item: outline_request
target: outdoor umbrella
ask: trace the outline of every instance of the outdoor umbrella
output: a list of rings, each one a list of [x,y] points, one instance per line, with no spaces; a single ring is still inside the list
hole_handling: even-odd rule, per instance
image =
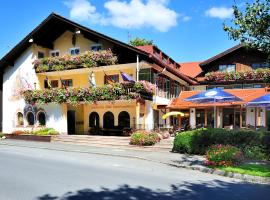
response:
[[[170,116],[175,116],[180,115],[182,118],[184,115],[184,113],[175,111],[171,111],[173,112],[169,112],[163,115],[162,118],[163,119],[165,119],[169,117]]]
[[[241,101],[243,100],[227,92],[222,89],[218,88],[214,88],[214,89],[207,90],[203,92],[197,94],[185,99],[185,101],[188,101],[196,103],[213,103],[214,107],[214,128],[216,128],[216,107],[215,103],[223,103],[230,102]]]
[[[251,101],[246,104],[246,106],[250,107],[254,106],[263,107],[270,107],[270,93],[267,94],[262,96]]]

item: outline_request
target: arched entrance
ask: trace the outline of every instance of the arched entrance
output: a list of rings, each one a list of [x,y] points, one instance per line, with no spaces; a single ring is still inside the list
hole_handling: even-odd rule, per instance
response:
[[[113,113],[108,111],[108,112],[105,113],[103,117],[103,128],[108,129],[114,128],[114,117]]]
[[[100,127],[100,121],[99,114],[96,112],[92,112],[89,116],[89,127],[93,128],[97,128]]]
[[[124,111],[123,111],[119,113],[118,117],[118,121],[119,127],[124,128],[130,128],[130,116],[128,112]]]

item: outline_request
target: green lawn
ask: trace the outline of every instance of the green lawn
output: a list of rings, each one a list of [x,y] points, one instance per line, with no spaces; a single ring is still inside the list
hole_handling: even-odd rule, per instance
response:
[[[220,167],[218,168],[227,172],[233,172],[243,174],[247,174],[255,176],[268,177],[270,177],[270,167],[269,165],[259,164],[245,164],[241,165],[232,167]]]

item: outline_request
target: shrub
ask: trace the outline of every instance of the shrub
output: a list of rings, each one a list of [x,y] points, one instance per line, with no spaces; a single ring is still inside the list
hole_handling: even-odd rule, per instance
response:
[[[264,149],[262,147],[258,146],[248,146],[244,148],[243,151],[245,158],[258,160],[263,160],[268,158],[270,156],[266,154]]]
[[[150,146],[153,145],[160,141],[160,139],[157,133],[151,133],[140,131],[141,132],[136,132],[131,135],[130,142],[131,145]]]
[[[206,153],[206,159],[207,159],[205,163],[208,166],[222,166],[226,167],[230,166],[234,166],[238,164],[244,160],[244,157],[242,152],[239,148],[229,145],[212,145]]]
[[[42,136],[51,135],[57,135],[60,133],[55,130],[56,129],[50,128],[42,128],[44,129],[37,130],[32,132],[33,135],[38,135]]]
[[[249,130],[240,130],[236,131],[232,130],[216,129],[198,129],[196,130],[188,131],[177,134],[174,141],[173,151],[176,152],[194,154],[201,154],[201,155],[205,154],[206,150],[212,145],[218,144],[229,145],[235,146],[243,150],[248,147],[252,147],[257,146],[261,148],[261,151],[265,153],[265,155],[270,155],[270,132],[257,132]]]

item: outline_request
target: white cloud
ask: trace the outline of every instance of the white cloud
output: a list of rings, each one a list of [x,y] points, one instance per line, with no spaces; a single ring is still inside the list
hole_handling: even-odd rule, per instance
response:
[[[89,0],[71,0],[65,3],[70,9],[70,18],[81,21],[88,21],[91,23],[99,23],[103,25],[112,25],[117,27],[130,29],[132,28],[136,29],[144,27],[154,28],[156,30],[161,32],[165,32],[177,25],[177,20],[179,16],[175,11],[167,7],[169,0],[131,0],[127,1],[117,0],[110,0],[106,1],[104,5],[105,11],[103,14],[98,13],[95,6],[93,6]],[[183,19],[182,17],[183,21],[188,21],[189,19]]]
[[[205,12],[206,16],[212,17],[214,18],[218,18],[222,19],[231,18],[233,14],[233,8],[219,7],[213,7],[211,8]]]
[[[92,5],[89,1],[85,0],[75,0],[71,1],[66,1],[64,2],[66,6],[70,9],[70,17],[75,20],[81,21],[85,21],[89,20],[92,23],[97,23],[100,19],[101,18],[100,14],[96,12],[96,7]]]
[[[189,16],[185,16],[181,19],[185,22],[192,20],[191,19],[191,17]]]

